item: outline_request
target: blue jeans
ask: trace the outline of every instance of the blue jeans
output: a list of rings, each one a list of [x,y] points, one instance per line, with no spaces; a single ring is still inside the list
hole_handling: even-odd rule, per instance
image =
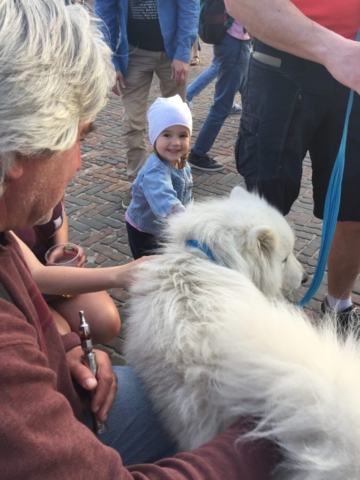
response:
[[[224,122],[231,110],[236,92],[241,90],[244,82],[250,55],[250,40],[240,40],[226,34],[220,45],[214,45],[214,55],[219,65],[217,75],[217,80],[215,85],[214,100],[207,117],[192,150],[197,155],[202,156],[206,155],[211,148]]]
[[[118,391],[112,408],[108,416],[107,423],[108,431],[98,436],[99,440],[104,444],[113,448],[120,454],[124,465],[129,465],[139,463],[152,463],[162,458],[169,458],[177,453],[176,446],[164,431],[141,384],[130,367],[123,367],[115,366],[113,368],[118,380]],[[92,421],[89,414],[85,419],[86,425],[92,429]]]
[[[218,71],[219,63],[215,55],[214,56],[211,65],[194,80],[188,87],[186,95],[186,101],[191,102],[193,98],[199,95],[217,76]]]

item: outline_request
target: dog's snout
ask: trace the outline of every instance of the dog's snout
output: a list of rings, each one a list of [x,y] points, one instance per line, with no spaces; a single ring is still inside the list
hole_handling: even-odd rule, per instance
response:
[[[306,271],[304,271],[301,282],[302,285],[306,283],[307,283],[307,282],[309,278],[309,276]]]

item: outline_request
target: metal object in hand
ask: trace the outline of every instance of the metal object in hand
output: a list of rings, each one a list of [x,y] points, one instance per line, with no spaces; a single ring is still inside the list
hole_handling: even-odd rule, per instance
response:
[[[85,318],[83,311],[79,311],[80,321],[79,330],[79,334],[81,341],[81,345],[84,353],[83,357],[85,362],[94,376],[96,377],[97,370],[96,357],[95,353],[93,351],[93,346],[90,333],[90,328]],[[106,424],[98,421],[95,414],[92,411],[93,429],[95,434],[101,434],[107,431]],[[90,393],[92,399],[93,395],[94,397],[95,392],[93,389]]]

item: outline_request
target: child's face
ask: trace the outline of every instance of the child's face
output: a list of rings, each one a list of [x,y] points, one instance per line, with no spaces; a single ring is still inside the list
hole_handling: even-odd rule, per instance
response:
[[[178,160],[187,153],[189,149],[190,139],[190,134],[188,129],[183,126],[175,125],[168,128],[161,132],[161,133],[156,140],[155,145],[156,150],[159,156],[164,160],[175,166]]]

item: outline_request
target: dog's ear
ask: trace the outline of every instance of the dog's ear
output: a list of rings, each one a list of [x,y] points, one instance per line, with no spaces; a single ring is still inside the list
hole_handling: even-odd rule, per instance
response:
[[[237,186],[233,188],[230,194],[230,198],[233,199],[237,199],[242,200],[248,197],[250,194],[248,191],[243,188],[239,186]]]
[[[265,225],[260,225],[252,228],[248,234],[248,248],[253,251],[259,254],[262,254],[268,257],[273,253],[276,247],[276,237],[274,232],[269,226]]]

